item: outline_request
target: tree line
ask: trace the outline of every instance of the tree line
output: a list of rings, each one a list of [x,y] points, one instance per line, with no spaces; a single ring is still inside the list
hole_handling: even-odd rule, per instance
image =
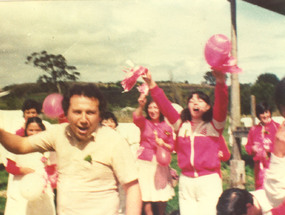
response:
[[[39,52],[35,52],[27,56],[25,64],[33,66],[42,70],[44,72],[39,77],[36,83],[30,83],[6,86],[3,90],[10,90],[10,94],[0,99],[0,109],[19,109],[24,99],[30,97],[42,102],[47,95],[54,92],[63,93],[73,84],[79,81],[80,77],[80,72],[78,72],[76,67],[68,64],[66,59],[61,55],[50,54],[46,51]],[[255,83],[240,84],[241,108],[241,115],[249,115],[251,110],[250,103],[251,105],[250,99],[251,95],[254,95],[256,99],[256,103],[267,101],[274,110],[275,106],[274,97],[273,97],[276,84],[280,81],[276,75],[271,73],[265,73],[258,76]],[[169,81],[157,82],[159,86],[163,88],[166,94],[172,102],[177,103],[184,107],[188,104],[185,103],[191,90],[200,90],[205,92],[212,97],[214,96],[214,90],[215,80],[210,71],[206,71],[204,77],[204,82],[201,84],[192,84],[185,81],[185,83]],[[131,107],[136,107],[139,93],[135,88],[127,93],[122,93],[123,90],[119,81],[115,83],[96,83],[105,95],[110,109],[114,108],[130,106]],[[231,89],[229,86],[229,92]]]

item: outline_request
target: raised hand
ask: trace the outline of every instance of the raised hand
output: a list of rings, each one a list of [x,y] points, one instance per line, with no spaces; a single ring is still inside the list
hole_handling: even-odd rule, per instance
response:
[[[277,132],[275,137],[274,148],[273,153],[278,157],[284,157],[285,155],[285,120],[280,126]]]

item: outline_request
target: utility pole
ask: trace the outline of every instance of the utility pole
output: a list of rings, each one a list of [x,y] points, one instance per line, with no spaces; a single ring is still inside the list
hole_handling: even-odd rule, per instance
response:
[[[232,134],[232,144],[233,142],[232,151],[233,158],[230,162],[230,167],[231,173],[230,177],[231,181],[231,187],[244,188],[245,180],[245,162],[241,158],[241,136],[239,135],[238,128],[240,125],[240,92],[239,77],[237,73],[233,73],[231,76],[231,97],[230,116],[231,120],[230,123],[230,127]],[[230,0],[231,8],[231,36],[232,48],[231,55],[237,59],[237,39],[236,16],[236,0]]]

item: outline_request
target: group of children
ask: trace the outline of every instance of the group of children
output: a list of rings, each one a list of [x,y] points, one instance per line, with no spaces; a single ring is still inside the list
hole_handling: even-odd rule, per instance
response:
[[[140,146],[135,156],[137,157],[138,179],[141,191],[143,204],[142,213],[146,215],[164,215],[167,203],[174,195],[169,166],[161,164],[157,159],[157,153],[159,146],[170,153],[174,150],[177,154],[178,162],[181,172],[179,179],[179,209],[181,215],[193,214],[198,215],[212,215],[217,214],[217,202],[223,209],[226,204],[221,203],[222,186],[221,167],[221,161],[229,161],[230,153],[222,134],[226,121],[228,105],[228,91],[225,82],[225,74],[214,70],[212,75],[216,78],[215,97],[214,106],[211,102],[209,96],[201,91],[195,91],[190,94],[187,100],[187,107],[180,113],[174,108],[169,100],[152,78],[151,74],[148,70],[143,78],[150,90],[151,100],[147,101],[146,97],[139,97],[138,102],[138,107],[133,114],[133,122],[140,130]],[[264,136],[272,136],[271,143],[276,133],[285,139],[284,133],[276,131],[279,125],[270,120],[272,115],[268,115],[269,108],[262,106],[262,110],[257,115],[261,122],[260,127],[252,128],[246,148],[249,154],[253,155],[258,164],[255,168],[257,189],[263,189],[263,174],[260,170],[268,167],[269,159],[272,148],[270,144],[262,151],[257,148],[258,137],[255,132],[263,134],[262,138],[268,140]],[[16,134],[23,136],[29,136],[41,131],[46,127],[38,116],[40,110],[35,106],[24,104],[23,109],[25,120],[24,126]],[[8,158],[6,168],[13,180],[20,180],[24,175],[37,171],[36,167],[26,166],[15,158]],[[281,114],[285,117],[285,79],[283,79],[276,93],[276,102]],[[26,155],[17,155],[17,157],[39,154],[36,159],[47,176],[53,175],[47,171],[53,166],[55,175],[55,163],[49,154],[50,161],[42,160],[43,154],[37,152]],[[115,115],[108,112],[101,115],[101,124],[115,129],[118,125]],[[50,192],[47,189],[43,192],[50,195],[48,202],[53,203],[54,196],[52,191],[56,186],[51,181],[47,182]],[[9,191],[12,186],[9,178],[7,206],[6,204],[5,215],[16,214],[13,212],[9,213],[11,202]],[[28,199],[24,206],[18,214],[33,214],[26,211],[29,204]],[[249,199],[249,203],[252,203],[252,198],[246,191],[240,191]],[[47,214],[55,214],[55,205]],[[232,213],[219,212],[224,215]],[[124,198],[123,190],[120,198]],[[123,206],[120,213],[124,213]],[[176,134],[174,139],[173,132]],[[168,122],[164,121],[166,117]]]
[[[56,157],[54,152],[47,152],[45,153],[36,152],[23,155],[18,155],[11,153],[7,153],[5,166],[6,170],[9,174],[7,192],[7,199],[5,209],[5,215],[12,215],[16,214],[23,215],[38,215],[40,210],[42,214],[51,215],[55,215],[55,196],[54,194],[56,187],[57,174],[56,169]],[[51,125],[47,121],[42,121],[39,115],[41,112],[41,105],[33,99],[27,99],[23,104],[22,109],[24,120],[24,124],[15,133],[20,136],[30,136],[45,130]],[[25,176],[29,175],[36,176],[35,174],[38,174],[45,179],[46,184],[43,187],[42,194],[39,196],[35,196],[37,192],[25,188],[22,186],[33,187],[33,184],[37,177],[32,177],[30,182],[31,186],[23,183]],[[23,194],[23,190],[30,193]]]

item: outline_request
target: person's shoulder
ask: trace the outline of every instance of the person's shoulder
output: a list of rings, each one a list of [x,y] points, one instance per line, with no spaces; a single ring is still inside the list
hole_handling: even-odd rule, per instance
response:
[[[96,136],[100,137],[100,139],[107,141],[107,142],[116,144],[116,143],[124,141],[124,139],[122,135],[117,131],[107,126],[99,126],[96,132]]]
[[[116,136],[120,134],[115,130],[114,129],[107,126],[101,125],[100,125],[97,130],[97,132],[96,130],[97,134],[101,135],[105,135]]]
[[[273,119],[272,118],[272,123],[279,127],[280,125],[280,123],[276,121]]]
[[[19,128],[21,129],[16,130],[15,134],[19,136],[25,136],[25,129],[23,128]]]
[[[258,124],[254,125],[250,128],[250,131],[253,131],[259,128],[261,129],[262,127],[259,122]]]

